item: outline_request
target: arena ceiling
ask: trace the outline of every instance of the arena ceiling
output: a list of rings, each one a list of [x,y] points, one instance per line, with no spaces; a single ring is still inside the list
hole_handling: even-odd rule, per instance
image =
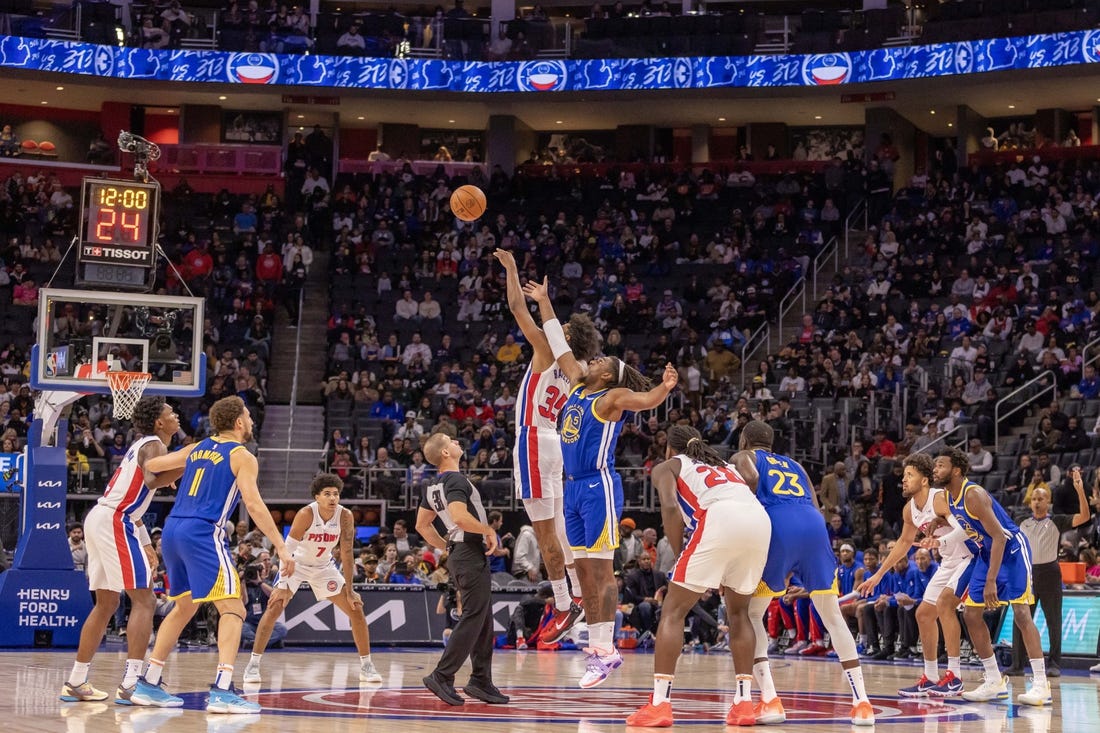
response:
[[[783,121],[792,126],[862,124],[867,106],[888,106],[898,111],[921,129],[938,137],[951,135],[957,105],[965,103],[985,118],[999,118],[1032,114],[1036,109],[1061,107],[1073,111],[1090,110],[1100,104],[1100,74],[1093,65],[1047,69],[899,82],[851,85],[821,89],[741,89],[676,92],[559,93],[552,96],[434,94],[430,96],[405,93],[285,87],[244,88],[240,86],[144,82],[139,85],[88,78],[5,71],[11,101],[87,110],[99,109],[105,99],[177,110],[180,104],[216,105],[232,109],[289,110],[291,125],[331,124],[332,113],[339,113],[343,127],[372,127],[381,122],[413,121],[426,128],[484,129],[491,114],[513,115],[535,130],[609,129],[624,124],[651,124],[663,127],[709,126],[732,127],[751,121]],[[283,94],[304,94],[339,95],[339,105],[284,104]],[[893,92],[893,101],[843,104],[841,94]]]

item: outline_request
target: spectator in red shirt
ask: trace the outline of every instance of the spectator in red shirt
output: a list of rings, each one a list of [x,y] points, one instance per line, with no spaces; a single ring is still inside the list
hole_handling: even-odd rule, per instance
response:
[[[206,243],[199,245],[187,254],[184,261],[185,269],[189,281],[197,280],[209,276],[213,269],[213,259],[207,248]]]
[[[874,440],[866,451],[866,457],[873,459],[880,458],[893,459],[897,456],[897,449],[895,443],[888,438],[884,429],[880,428],[874,434]]]
[[[266,283],[277,284],[282,280],[283,270],[283,263],[281,257],[275,252],[272,244],[268,243],[265,247],[264,252],[258,257],[255,270],[257,279]]]

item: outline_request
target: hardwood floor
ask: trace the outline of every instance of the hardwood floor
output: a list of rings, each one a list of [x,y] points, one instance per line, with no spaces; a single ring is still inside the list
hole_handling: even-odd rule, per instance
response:
[[[651,687],[652,655],[626,652],[624,665],[601,687],[584,692],[575,686],[584,666],[581,652],[498,651],[494,663],[496,683],[513,699],[508,706],[492,706],[473,701],[458,709],[444,705],[423,687],[420,680],[434,665],[438,650],[378,650],[372,655],[386,683],[359,686],[356,654],[350,649],[316,648],[268,652],[263,659],[264,683],[246,687],[246,696],[265,706],[263,714],[248,716],[213,715],[203,712],[206,691],[217,660],[211,651],[176,653],[164,673],[168,689],[187,700],[183,710],[129,708],[112,704],[124,657],[121,648],[110,647],[97,654],[90,680],[113,698],[106,703],[61,703],[57,697],[72,662],[72,651],[0,652],[0,685],[11,693],[0,697],[0,733],[47,732],[200,733],[334,733],[372,731],[419,732],[574,731],[584,733],[625,730],[624,718],[645,702]],[[921,671],[915,666],[880,664],[865,666],[868,689],[876,709],[879,729],[895,733],[1092,733],[1100,731],[1099,677],[1066,674],[1054,682],[1054,707],[1030,708],[1019,705],[899,700],[896,688],[913,683]],[[837,663],[826,660],[772,660],[775,680],[788,712],[788,722],[768,730],[849,730],[850,695]],[[732,698],[732,661],[728,654],[686,654],[680,660],[672,698],[677,726],[699,731],[724,730],[723,718]],[[963,670],[968,688],[977,682],[979,669]],[[1012,678],[1013,695],[1023,691],[1023,678]],[[247,656],[242,652],[235,675],[239,682]]]

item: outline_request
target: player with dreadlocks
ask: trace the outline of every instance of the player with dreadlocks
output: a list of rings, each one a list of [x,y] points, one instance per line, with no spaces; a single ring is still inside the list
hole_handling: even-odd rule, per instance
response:
[[[677,424],[669,429],[665,461],[653,468],[651,478],[660,498],[664,533],[679,558],[673,566],[657,633],[655,653],[653,693],[649,703],[626,719],[629,726],[662,727],[672,726],[671,688],[683,641],[684,619],[708,588],[722,588],[725,598],[736,681],[734,702],[725,720],[728,725],[752,725],[755,721],[751,693],[754,643],[754,633],[748,607],[764,570],[771,533],[771,521],[744,478],[703,441],[697,429]],[[680,551],[685,528],[691,533],[687,545]]]

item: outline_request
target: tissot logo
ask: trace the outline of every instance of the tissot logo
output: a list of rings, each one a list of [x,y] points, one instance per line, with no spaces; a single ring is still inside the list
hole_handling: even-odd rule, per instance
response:
[[[150,253],[148,249],[141,248],[109,247],[85,245],[83,249],[83,254],[85,257],[142,262],[143,263],[149,261]]]

